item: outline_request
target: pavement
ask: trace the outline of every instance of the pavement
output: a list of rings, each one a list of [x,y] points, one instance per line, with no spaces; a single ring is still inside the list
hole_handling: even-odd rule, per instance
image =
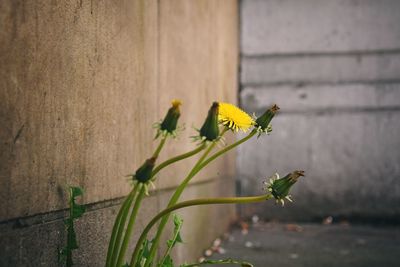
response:
[[[250,262],[256,267],[280,266],[287,267],[317,266],[330,267],[375,267],[379,266],[388,267],[400,267],[400,226],[376,226],[341,224],[299,224],[265,223],[256,222],[250,225],[245,223],[220,239],[214,240],[214,247],[204,253],[214,252],[208,259],[224,259],[228,258],[241,259]],[[239,266],[230,264],[214,265],[215,266]]]

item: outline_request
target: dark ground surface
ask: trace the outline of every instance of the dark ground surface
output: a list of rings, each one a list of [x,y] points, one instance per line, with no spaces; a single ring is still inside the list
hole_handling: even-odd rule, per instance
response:
[[[223,259],[228,258],[241,259],[253,263],[255,267],[266,267],[270,266],[293,267],[311,266],[336,267],[373,267],[377,266],[390,267],[400,267],[400,226],[374,226],[339,224],[324,225],[320,224],[299,224],[257,223],[250,226],[247,234],[241,229],[236,229],[222,241],[219,249],[224,254],[214,253],[209,259]],[[214,266],[239,266],[227,264]]]

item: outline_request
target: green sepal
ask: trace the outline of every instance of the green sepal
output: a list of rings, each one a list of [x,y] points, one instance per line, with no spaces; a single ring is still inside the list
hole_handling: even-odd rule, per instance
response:
[[[218,109],[219,105],[218,102],[214,102],[209,110],[207,117],[203,125],[200,130],[200,137],[203,138],[208,141],[212,141],[216,140],[219,136],[218,117]]]
[[[180,116],[180,114],[179,109],[174,109],[176,108],[171,107],[168,111],[166,116],[160,125],[160,130],[162,131],[166,131],[169,133],[171,133],[175,131],[177,127],[178,120]]]
[[[151,158],[146,160],[141,167],[137,169],[135,175],[134,173],[133,178],[142,183],[146,183],[147,182],[151,179],[152,175],[152,172],[155,165],[156,158],[154,157]]]
[[[271,108],[264,112],[261,116],[256,119],[256,123],[255,126],[259,131],[263,132],[267,132],[268,130],[268,128],[272,119],[275,115],[279,108],[277,105],[273,105]]]
[[[172,106],[168,111],[164,119],[160,124],[160,128],[158,129],[162,132],[165,131],[168,133],[172,134],[177,128],[178,118],[179,120],[180,114],[180,110],[179,108],[181,104],[180,101],[174,100],[172,102]]]
[[[295,171],[293,172],[288,174],[284,177],[279,179],[276,179],[272,180],[268,187],[268,189],[277,201],[278,200],[283,200],[283,199],[288,197],[291,188],[297,181],[300,176],[304,176],[304,171]]]

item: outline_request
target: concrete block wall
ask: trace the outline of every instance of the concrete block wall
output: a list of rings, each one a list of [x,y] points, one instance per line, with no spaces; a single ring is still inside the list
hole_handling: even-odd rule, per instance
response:
[[[265,218],[312,220],[331,215],[362,220],[380,219],[399,220],[400,212],[400,2],[393,0],[336,0],[330,1],[308,0],[242,0],[240,10],[241,48],[240,105],[249,112],[261,113],[273,103],[277,103],[282,110],[274,120],[272,134],[257,141],[253,140],[241,147],[237,161],[238,167],[238,179],[242,194],[253,194],[261,189],[261,179],[277,171],[283,175],[295,169],[306,170],[306,178],[301,180],[295,187],[292,194],[296,202],[283,209],[273,204],[241,207],[243,214],[248,215],[255,212]]]
[[[88,211],[77,223],[80,250],[75,255],[76,266],[103,266],[112,225],[122,199],[130,191],[130,183],[124,176],[133,172],[151,154],[155,147],[153,123],[163,118],[172,98],[179,98],[183,101],[181,123],[187,127],[178,140],[168,141],[158,161],[193,149],[195,145],[188,137],[195,134],[192,125],[200,127],[213,100],[235,102],[237,98],[238,25],[238,7],[236,1],[165,1],[149,0],[103,1],[73,1],[68,3],[53,1],[19,1],[9,0],[0,4],[0,116],[0,266],[57,266],[57,249],[63,246],[65,241],[63,220],[66,216],[67,198],[67,185],[76,185],[85,188],[83,203],[88,205]],[[175,254],[177,263],[196,259],[215,237],[223,233],[236,214],[233,206],[192,208],[181,212],[184,220],[183,235],[185,246],[178,246]],[[183,199],[221,195],[232,195],[234,191],[234,152],[212,164],[193,181]],[[142,218],[136,231],[137,235],[155,212],[164,208],[173,188],[184,178],[197,159],[193,157],[161,173],[151,197],[144,202]]]

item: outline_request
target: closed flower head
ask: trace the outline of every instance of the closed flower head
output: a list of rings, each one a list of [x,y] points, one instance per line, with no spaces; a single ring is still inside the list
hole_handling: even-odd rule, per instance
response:
[[[203,125],[200,130],[200,135],[201,139],[209,141],[213,141],[218,139],[219,137],[218,116],[219,105],[217,102],[213,102],[213,103],[208,112],[207,118],[206,119]]]
[[[172,105],[169,109],[165,117],[161,122],[156,124],[155,127],[159,129],[157,133],[156,138],[161,135],[165,136],[169,135],[176,136],[177,124],[178,120],[180,116],[180,111],[181,101],[179,100],[174,99],[171,103]]]
[[[286,199],[290,201],[292,201],[289,194],[290,189],[297,181],[300,176],[304,176],[304,171],[295,171],[291,173],[282,178],[279,178],[279,174],[277,173],[273,175],[273,176],[269,178],[269,183],[265,181],[264,184],[266,185],[265,190],[269,191],[276,200],[276,201],[281,203],[283,207],[284,203],[284,199]]]
[[[256,127],[259,134],[259,135],[262,133],[267,133],[271,131],[272,130],[270,124],[270,123],[272,119],[275,115],[278,110],[280,109],[277,105],[273,105],[271,108],[264,112],[261,116],[256,119],[255,126]]]
[[[156,158],[154,157],[147,159],[140,168],[138,168],[136,172],[133,176],[138,182],[145,183],[150,180],[150,179],[152,176],[152,172],[155,165]]]
[[[180,111],[179,106],[180,108],[181,102],[178,100],[173,100],[171,104],[172,104],[172,106],[168,111],[164,119],[161,124],[160,129],[162,131],[166,131],[170,133],[171,133],[176,130],[177,126],[177,123],[180,116]]]
[[[219,103],[219,107],[218,118],[219,122],[228,128],[235,131],[239,131],[240,130],[245,132],[249,130],[248,129],[254,125],[254,120],[247,113],[243,111],[239,108],[231,104],[227,103]]]

